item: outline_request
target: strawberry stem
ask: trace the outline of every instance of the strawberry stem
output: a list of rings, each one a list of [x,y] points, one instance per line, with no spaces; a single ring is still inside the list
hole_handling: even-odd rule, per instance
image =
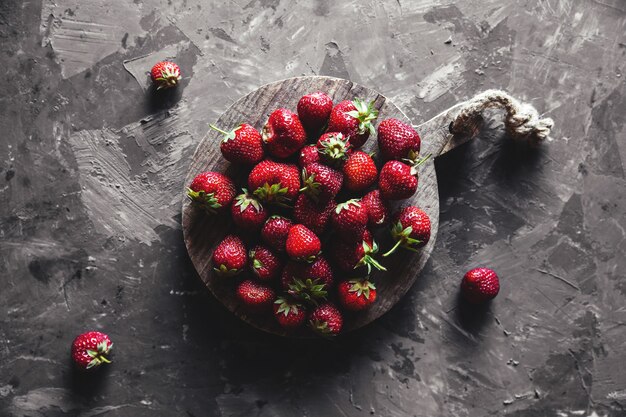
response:
[[[229,132],[227,132],[219,128],[212,124],[209,124],[210,128],[219,132],[225,135],[229,135]]]
[[[428,160],[430,158],[432,154],[428,154],[423,158],[419,159],[415,164],[414,167],[418,167]]]
[[[386,267],[379,263],[376,259],[369,255],[365,255],[367,266],[368,264],[368,274],[371,270],[370,265],[375,267],[377,269],[383,271],[387,271]]]
[[[396,242],[396,243],[389,251],[382,255],[384,257],[386,257],[390,255],[396,251],[399,246],[403,243],[403,241],[402,239],[398,239]]]

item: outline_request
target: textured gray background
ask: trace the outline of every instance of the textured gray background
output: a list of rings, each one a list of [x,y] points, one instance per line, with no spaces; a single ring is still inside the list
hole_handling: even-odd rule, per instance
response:
[[[0,77],[0,410],[2,416],[380,416],[626,416],[626,250],[626,126],[626,3],[622,0],[372,0],[348,1],[232,0],[213,4],[198,0],[32,0],[3,0],[0,9],[0,42],[4,76]],[[186,255],[179,223],[182,181],[190,155],[212,121],[234,100],[264,83],[300,74],[323,74],[348,78],[384,93],[418,124],[482,89],[501,86],[557,120],[552,142],[535,151],[502,138],[500,118],[494,116],[483,136],[437,160],[441,201],[441,226],[433,256],[412,290],[391,312],[367,328],[333,342],[298,343],[261,334],[232,318],[202,287]],[[70,372],[68,349],[74,334],[89,328],[108,331],[116,345],[114,363],[93,379]],[[478,264],[490,264],[502,278],[502,291],[485,311],[469,311],[457,303],[460,274]],[[178,92],[164,102],[151,98],[145,73],[155,61],[168,57],[180,62],[185,78]]]

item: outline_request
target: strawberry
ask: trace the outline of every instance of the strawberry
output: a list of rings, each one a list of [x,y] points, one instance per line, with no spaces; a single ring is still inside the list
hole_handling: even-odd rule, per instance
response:
[[[98,367],[103,363],[110,363],[108,356],[113,345],[110,339],[106,334],[96,331],[91,331],[78,335],[74,340],[71,347],[71,356],[75,364],[78,368],[83,370],[94,369]]]
[[[375,302],[377,294],[374,284],[367,279],[352,279],[354,280],[344,281],[338,284],[338,293],[339,301],[346,310],[355,311],[364,310]]]
[[[303,187],[299,190],[314,201],[324,203],[334,198],[341,189],[343,181],[343,174],[340,172],[320,163],[313,162],[302,169],[302,179]]]
[[[412,161],[410,165],[399,161],[393,160],[386,162],[381,169],[379,177],[379,188],[382,197],[387,200],[399,200],[409,198],[416,192],[418,184],[418,167],[430,158],[430,154],[425,157]]]
[[[333,283],[333,272],[330,265],[323,256],[319,256],[313,263],[309,264],[289,261],[283,270],[281,276],[281,283],[283,288],[293,297],[306,301],[314,301],[326,298],[327,294]]]
[[[211,124],[211,128],[223,134],[223,138],[220,144],[220,150],[225,159],[233,163],[248,164],[257,164],[264,158],[263,141],[260,134],[255,128],[248,124],[242,123],[237,127],[227,132]]]
[[[363,233],[360,239],[356,240],[352,239],[348,240],[338,239],[331,242],[331,253],[336,264],[345,272],[350,272],[362,266],[367,267],[367,274],[371,273],[372,267],[386,272],[386,268],[382,265],[372,256],[378,252],[378,245],[374,240],[372,234],[366,229]]]
[[[336,206],[335,201],[331,200],[325,203],[316,203],[304,194],[301,194],[296,201],[293,212],[294,220],[298,223],[302,224],[318,235],[323,234],[328,224],[330,217]]]
[[[256,245],[249,252],[250,265],[253,273],[262,281],[269,281],[279,276],[282,269],[282,261],[272,250],[264,246]]]
[[[379,181],[378,186],[380,190],[381,197],[387,200],[399,200],[409,198],[416,192],[418,184],[417,171],[410,166],[402,162],[393,160],[385,163],[380,172]]]
[[[298,165],[303,168],[309,164],[315,162],[319,162],[320,156],[316,145],[307,145],[301,149],[298,161]]]
[[[431,223],[428,215],[420,208],[413,206],[407,206],[402,209],[395,215],[394,224],[391,231],[392,236],[396,243],[388,252],[383,255],[385,257],[393,253],[398,247],[402,247],[414,251],[426,245],[430,239],[431,229]]]
[[[461,290],[464,297],[470,302],[476,304],[483,303],[496,297],[499,292],[500,287],[499,283],[499,279],[496,273],[488,268],[480,267],[467,271],[463,278],[461,285]]]
[[[281,108],[271,113],[262,131],[262,138],[266,145],[268,153],[273,156],[279,158],[286,158],[298,151],[306,144],[306,133],[297,115],[289,110]]]
[[[314,309],[309,316],[309,324],[313,331],[323,336],[332,336],[336,335],[341,331],[343,324],[343,318],[341,313],[334,305],[327,303],[319,306]]]
[[[232,235],[227,235],[217,246],[213,253],[212,258],[214,269],[218,276],[232,276],[238,274],[243,271],[247,263],[247,251],[242,241],[239,237]]]
[[[289,300],[283,297],[278,297],[273,305],[274,315],[281,327],[290,330],[300,327],[304,322],[306,318],[306,310],[303,305]]]
[[[265,223],[261,231],[261,238],[271,248],[279,252],[284,252],[286,247],[286,242],[289,230],[293,226],[293,222],[291,220],[281,216],[272,215]]]
[[[270,160],[263,160],[252,169],[248,177],[248,189],[251,190],[256,197],[263,202],[284,205],[294,200],[298,195],[300,187],[300,174],[296,165],[275,162]]]
[[[378,117],[378,111],[374,109],[374,100],[367,104],[359,98],[352,101],[343,101],[339,103],[333,108],[329,119],[327,132],[339,132],[348,137],[352,147],[359,148],[365,143],[371,134],[374,134],[375,130],[372,122]]]
[[[368,214],[368,225],[371,227],[375,227],[383,225],[389,222],[390,218],[390,211],[387,202],[381,198],[379,189],[377,189],[366,194],[361,200],[361,202],[367,210]]]
[[[228,177],[220,173],[208,171],[198,174],[192,181],[187,190],[187,195],[191,200],[195,204],[211,214],[222,211],[229,206],[235,197],[236,191],[233,181]]]
[[[341,238],[348,239],[352,239],[356,236],[362,236],[366,228],[369,219],[366,207],[357,199],[352,199],[342,203],[338,204],[331,215],[331,219],[334,229]]]
[[[154,65],[151,70],[151,78],[153,83],[157,88],[157,90],[175,87],[181,78],[181,72],[179,66],[175,63],[166,61],[162,61]]]
[[[292,259],[311,262],[321,253],[321,242],[317,235],[305,226],[300,224],[296,224],[290,228],[286,243],[286,251],[288,256]]]
[[[337,167],[342,165],[348,156],[348,152],[351,148],[351,147],[348,137],[338,132],[328,132],[320,136],[316,145],[321,160],[325,162],[326,164]]]
[[[347,160],[343,166],[344,180],[344,185],[347,190],[352,191],[362,191],[369,187],[376,182],[378,175],[377,168],[371,156],[364,152],[360,151],[349,152]]]
[[[263,206],[255,197],[250,195],[246,189],[243,189],[244,192],[236,197],[231,207],[231,213],[234,223],[240,228],[247,231],[256,231],[260,229],[268,218],[268,213]]]
[[[270,310],[276,298],[274,290],[266,285],[250,280],[243,280],[238,286],[236,292],[237,297],[249,311],[256,312],[264,312]]]
[[[389,160],[394,159],[398,160],[407,159],[415,160],[419,154],[421,141],[419,135],[412,126],[399,120],[394,118],[384,120],[379,124],[377,137],[380,154],[384,160]]]
[[[326,125],[333,107],[332,99],[325,93],[321,92],[316,92],[304,96],[300,99],[297,105],[297,110],[299,118],[304,128],[308,131],[314,133],[319,133]]]

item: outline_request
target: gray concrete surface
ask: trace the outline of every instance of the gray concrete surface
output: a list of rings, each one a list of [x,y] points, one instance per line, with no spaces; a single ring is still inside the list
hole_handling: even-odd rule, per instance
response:
[[[626,124],[626,3],[621,0],[316,1],[242,0],[207,2],[196,0],[111,0],[4,0],[0,9],[0,50],[4,73],[0,85],[0,415],[21,417],[80,416],[490,416],[626,416],[626,257]],[[411,292],[386,316],[359,332],[332,342],[302,343],[263,335],[232,318],[203,288],[186,255],[179,223],[182,181],[191,152],[212,121],[234,100],[264,83],[304,73],[346,77],[386,94],[418,124],[484,88],[503,88],[556,119],[553,141],[540,149],[532,150],[503,138],[500,120],[495,114],[483,136],[437,160],[441,199],[441,225],[434,254]],[[73,336],[88,328],[109,332],[116,345],[114,363],[95,377],[84,377],[71,371],[68,351]],[[459,280],[464,270],[479,264],[491,265],[502,278],[502,292],[487,310],[471,311],[457,303]],[[148,88],[146,70],[160,58],[179,61],[186,77],[177,94],[156,100]]]

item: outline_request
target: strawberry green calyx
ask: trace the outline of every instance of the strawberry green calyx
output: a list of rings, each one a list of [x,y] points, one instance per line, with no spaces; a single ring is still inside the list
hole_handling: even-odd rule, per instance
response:
[[[254,259],[253,260],[252,265],[254,270],[256,271],[262,268],[263,268],[263,266],[262,262],[255,258],[254,257],[255,254],[254,251],[251,251],[249,256]]]
[[[219,276],[224,277],[231,277],[236,275],[242,272],[242,270],[240,269],[229,269],[226,265],[222,264],[218,266],[220,267],[214,267],[214,270]]]
[[[363,295],[369,300],[370,294],[370,290],[375,290],[376,288],[372,282],[367,279],[356,279],[348,281],[351,285],[349,292],[355,292],[359,297]]]
[[[330,161],[338,163],[347,159],[347,153],[351,147],[348,138],[341,133],[329,135],[328,139],[321,142],[321,149],[317,150]]]
[[[181,78],[180,69],[175,65],[168,63],[163,66],[160,73],[160,76],[155,79],[159,84],[157,88],[158,89],[175,87],[178,83]]]
[[[87,366],[86,369],[90,369],[98,366],[104,363],[112,363],[106,356],[110,353],[113,343],[109,343],[105,340],[97,345],[97,351],[91,350],[86,350],[87,353],[92,359]]]
[[[327,321],[319,320],[311,320],[310,323],[311,327],[320,335],[322,336],[326,336],[330,337],[335,335],[335,334],[330,328]]]
[[[429,154],[422,158],[419,158],[419,154],[415,153],[412,149],[409,153],[408,158],[404,160],[406,161],[404,162],[408,162],[411,167],[410,171],[411,175],[416,176],[418,173],[418,167],[420,166],[428,160],[431,156],[431,154]]]
[[[236,132],[243,126],[241,124],[237,127],[229,131],[225,131],[212,124],[209,124],[210,128],[217,131],[218,132],[222,133],[224,135],[222,141],[222,142],[226,142],[232,140],[234,140],[236,136]]]
[[[289,302],[288,300],[282,297],[280,297],[273,303],[279,305],[278,309],[276,311],[277,314],[282,314],[287,317],[290,313],[294,314],[298,314],[299,310],[299,304]]]
[[[322,252],[321,251],[316,254],[307,256],[306,257],[302,257],[294,258],[297,260],[303,262],[309,263],[309,264],[314,262],[319,256]]]
[[[245,210],[251,205],[258,212],[262,211],[262,207],[258,200],[250,195],[247,189],[243,188],[243,193],[236,197],[236,201],[235,206],[239,207],[241,213]]]
[[[362,206],[361,205],[360,199],[353,199],[346,201],[337,205],[335,209],[335,211],[338,215],[343,210],[349,209],[349,205],[354,205],[358,207]]]
[[[364,252],[364,255],[355,266],[354,269],[356,269],[361,266],[366,266],[369,275],[373,267],[379,270],[386,271],[388,270],[375,259],[372,255],[377,253],[379,249],[378,245],[374,240],[371,247],[369,246],[367,242],[363,241],[362,243]]]
[[[267,182],[264,185],[254,190],[253,195],[263,202],[285,206],[288,206],[284,203],[289,200],[284,196],[288,191],[288,187],[281,187],[281,183],[269,185]]]
[[[260,270],[264,266],[262,262],[254,256],[256,255],[256,250],[250,250],[248,254],[248,258],[252,260],[252,264],[253,272],[258,275],[258,270]]]
[[[420,240],[410,237],[410,236],[413,231],[413,227],[411,226],[404,228],[401,222],[398,221],[393,227],[391,231],[392,236],[396,243],[392,248],[383,255],[383,257],[387,257],[396,251],[400,247],[416,252],[417,252],[417,247],[421,242]]]
[[[194,191],[188,187],[187,191],[187,195],[189,199],[210,214],[214,214],[222,205],[218,201],[214,193],[207,193],[201,190],[199,191]]]
[[[302,169],[302,181],[304,185],[299,191],[304,193],[315,201],[317,201],[320,193],[320,188],[321,184],[315,181],[316,174],[314,173],[308,174],[306,167]]]
[[[355,118],[359,121],[358,132],[360,134],[364,134],[367,130],[371,134],[375,134],[375,129],[372,123],[378,116],[378,111],[374,109],[374,105],[375,101],[373,99],[368,105],[362,100],[357,98],[352,102],[356,110],[345,113]]]
[[[294,278],[292,283],[289,286],[288,293],[293,297],[311,303],[316,304],[318,300],[325,300],[328,294],[326,290],[326,284],[317,279],[313,280],[310,278],[302,279]]]

